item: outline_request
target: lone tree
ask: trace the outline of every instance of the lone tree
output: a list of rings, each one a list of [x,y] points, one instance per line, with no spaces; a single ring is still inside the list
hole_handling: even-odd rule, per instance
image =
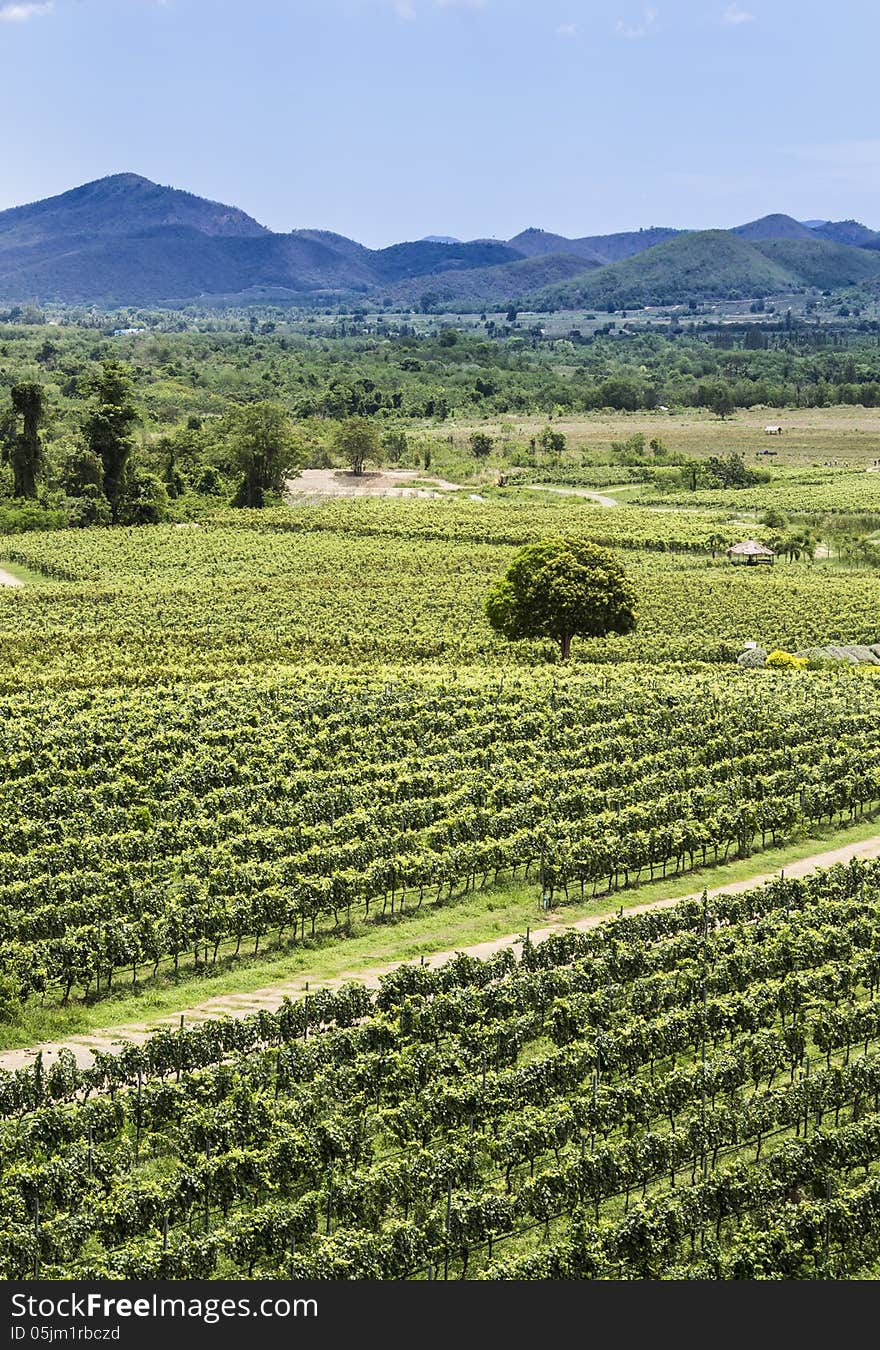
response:
[[[334,450],[349,464],[355,476],[363,476],[365,463],[369,460],[377,463],[381,461],[379,434],[373,423],[365,417],[353,416],[343,421],[337,429],[334,438]]]
[[[227,440],[232,459],[243,477],[233,504],[261,509],[264,505],[266,492],[280,491],[284,477],[299,474],[304,460],[304,452],[287,409],[281,403],[262,401],[236,410],[228,421]]]
[[[492,437],[485,432],[475,431],[470,435],[469,440],[471,450],[474,456],[478,458],[486,458],[491,452],[494,442]]]
[[[86,445],[102,462],[104,492],[109,503],[113,524],[118,522],[126,470],[133,446],[131,432],[139,417],[132,401],[133,391],[130,373],[127,367],[115,361],[105,361],[91,386],[94,402],[84,419],[83,428]]]
[[[34,499],[37,495],[37,481],[43,462],[43,448],[41,430],[46,418],[45,394],[42,386],[36,381],[23,381],[14,385],[10,392],[13,413],[4,455],[13,468],[13,495],[17,498]]]
[[[635,627],[634,594],[623,569],[614,554],[589,542],[571,538],[555,538],[529,545],[515,556],[506,574],[492,585],[484,605],[491,628],[511,640],[549,636],[558,642],[563,661],[569,658],[572,637],[603,637],[610,633],[627,634]]]

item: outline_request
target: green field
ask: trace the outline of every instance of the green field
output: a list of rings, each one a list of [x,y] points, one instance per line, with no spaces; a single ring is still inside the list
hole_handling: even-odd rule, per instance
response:
[[[246,1277],[325,1279],[843,1279],[869,1276],[877,1259],[878,1018],[876,933],[878,866],[854,864],[806,881],[779,881],[763,890],[615,920],[587,934],[568,933],[483,962],[461,956],[435,971],[409,965],[386,977],[374,997],[355,984],[238,1021],[216,1021],[101,1057],[84,1072],[66,1058],[0,1080],[4,1270],[10,1278],[167,1279]]]
[[[474,369],[434,337],[436,365],[408,371],[409,426],[387,444],[417,479],[373,478],[374,495],[352,498],[333,449],[341,417],[305,414],[296,422],[314,475],[255,510],[232,506],[235,462],[209,408],[251,393],[281,348],[192,332],[147,339],[135,383],[144,401],[138,472],[179,484],[151,523],[58,529],[83,509],[63,485],[79,395],[59,391],[38,501],[0,501],[0,565],[24,584],[0,589],[0,1049],[6,1054],[53,1040],[37,1062],[0,1075],[0,1273],[8,1277],[168,1278],[765,1279],[859,1278],[874,1268],[877,1143],[877,866],[857,864],[817,879],[620,918],[566,937],[565,924],[755,876],[842,840],[872,840],[880,798],[880,681],[845,660],[749,669],[737,663],[747,643],[786,653],[880,643],[880,474],[870,474],[880,419],[866,407],[749,407],[723,419],[702,408],[629,412],[560,406],[549,394],[588,378],[557,349],[509,355],[497,385],[525,390],[520,410],[463,406]],[[484,598],[524,545],[563,536],[613,549],[636,596],[636,629],[625,636],[575,637],[569,662],[551,637],[508,642],[489,627]],[[264,991],[282,982],[303,1000],[110,1049],[116,1028],[185,1012],[191,1025],[203,999]],[[279,373],[286,399],[303,370],[303,399],[331,397],[330,351],[364,375],[366,339],[297,336]],[[555,936],[523,953],[423,967],[417,959],[551,924]],[[773,543],[775,567],[732,567],[725,549],[747,536]],[[447,375],[454,410],[437,420],[416,405]],[[95,1066],[79,1069],[64,1044],[77,1033],[96,1036]],[[405,962],[374,994],[338,982]],[[764,424],[786,426],[768,471]]]

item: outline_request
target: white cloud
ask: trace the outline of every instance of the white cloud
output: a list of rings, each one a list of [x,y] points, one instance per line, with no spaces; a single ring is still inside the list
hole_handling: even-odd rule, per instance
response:
[[[647,37],[655,27],[658,15],[656,9],[648,7],[644,9],[641,20],[635,23],[630,23],[623,19],[618,19],[614,29],[620,37],[630,40],[637,40]]]
[[[755,17],[752,13],[742,8],[736,3],[732,3],[726,8],[721,17],[721,22],[726,25],[740,25],[754,21]]]
[[[556,32],[558,36],[571,39],[577,37],[578,33],[577,25],[571,23],[558,25]]]
[[[48,15],[54,11],[54,0],[38,0],[38,2],[9,3],[0,5],[0,22],[7,23],[22,23],[34,18]]]
[[[444,10],[454,9],[471,10],[476,10],[484,8],[488,0],[390,0],[391,7],[398,18],[409,21],[415,20],[420,12],[432,5],[436,8]]]

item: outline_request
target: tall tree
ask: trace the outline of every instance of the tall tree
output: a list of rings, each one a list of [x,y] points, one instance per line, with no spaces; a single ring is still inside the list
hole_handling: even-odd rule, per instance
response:
[[[230,417],[227,426],[227,443],[233,462],[243,476],[235,501],[235,505],[256,508],[264,507],[266,493],[280,490],[284,478],[300,472],[306,456],[287,409],[277,402],[264,401],[238,408]]]
[[[334,448],[351,466],[352,472],[357,476],[363,475],[366,461],[380,462],[380,448],[378,431],[369,419],[362,417],[350,417],[341,423],[334,436]]]
[[[10,392],[14,416],[8,442],[7,457],[13,469],[14,484],[13,491],[15,497],[34,499],[37,495],[37,480],[43,461],[43,448],[41,430],[46,418],[45,391],[39,383],[34,381],[21,381],[13,386]]]
[[[105,361],[91,385],[93,402],[83,421],[83,430],[87,446],[102,462],[104,492],[110,504],[112,523],[118,522],[126,468],[133,448],[131,432],[139,417],[133,403],[133,390],[130,372],[126,366],[116,361]]]
[[[623,568],[613,553],[581,539],[555,538],[529,545],[516,554],[505,575],[494,582],[484,604],[491,628],[511,640],[548,636],[558,642],[562,660],[568,659],[573,636],[603,637],[610,633],[627,634],[635,627],[635,597]]]

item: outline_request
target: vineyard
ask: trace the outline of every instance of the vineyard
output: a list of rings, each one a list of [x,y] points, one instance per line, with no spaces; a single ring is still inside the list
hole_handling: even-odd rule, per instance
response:
[[[602,510],[577,502],[443,500],[301,503],[262,512],[220,512],[198,524],[33,533],[2,540],[0,560],[26,570],[27,585],[0,590],[0,1012],[6,1044],[22,1044],[29,1009],[64,1018],[230,971],[317,948],[343,952],[348,938],[425,915],[529,886],[534,911],[615,907],[619,893],[858,822],[880,809],[880,683],[832,670],[741,670],[734,659],[748,639],[768,648],[876,640],[880,585],[876,568],[782,563],[771,569],[731,569],[722,551],[743,529],[713,511]],[[396,967],[377,991],[338,982],[270,1012],[160,1031],[82,1068],[68,1051],[0,1076],[0,1272],[5,1278],[438,1280],[866,1278],[880,1259],[880,865],[856,863],[813,878],[625,917],[478,960]],[[576,641],[565,665],[550,641],[506,642],[491,632],[482,607],[487,589],[523,543],[569,532],[618,549],[639,601],[633,636]]]
[[[409,964],[387,976],[375,996],[354,985],[287,1003],[278,1012],[169,1032],[78,1070],[70,1057],[0,1076],[0,1257],[6,1277],[162,1279],[237,1277],[397,1280],[648,1279],[833,1279],[862,1277],[878,1258],[880,1189],[880,866],[856,863],[801,881],[778,881],[756,891],[613,920],[586,934],[568,932],[484,963],[462,956],[435,971]]]
[[[770,649],[876,641],[880,582],[876,569],[780,564],[771,572],[732,568],[710,551],[743,534],[700,514],[618,511],[532,502],[529,512],[498,504],[377,501],[304,507],[253,521],[253,529],[223,522],[186,529],[164,526],[103,532],[82,530],[29,535],[2,543],[0,559],[27,567],[47,580],[0,596],[0,691],[232,679],[248,669],[319,664],[332,669],[428,662],[454,668],[468,664],[493,671],[543,666],[553,657],[552,643],[525,642],[512,646],[492,635],[481,608],[489,584],[508,565],[517,545],[539,536],[571,531],[619,547],[639,596],[639,625],[632,637],[583,640],[573,648],[575,662],[732,663],[748,639]],[[682,552],[669,552],[668,541],[677,540]],[[338,527],[345,508],[348,529]]]
[[[799,827],[857,819],[880,799],[880,690],[832,677],[800,684],[778,675],[772,700],[748,676],[618,674],[445,680],[297,679],[296,684],[236,685],[19,696],[2,701],[0,809],[7,824],[0,852],[0,966],[17,1000],[95,996],[168,963],[215,964],[219,951],[313,936],[317,927],[343,932],[352,919],[405,911],[521,873],[537,877],[549,901],[589,897],[788,839]]]

